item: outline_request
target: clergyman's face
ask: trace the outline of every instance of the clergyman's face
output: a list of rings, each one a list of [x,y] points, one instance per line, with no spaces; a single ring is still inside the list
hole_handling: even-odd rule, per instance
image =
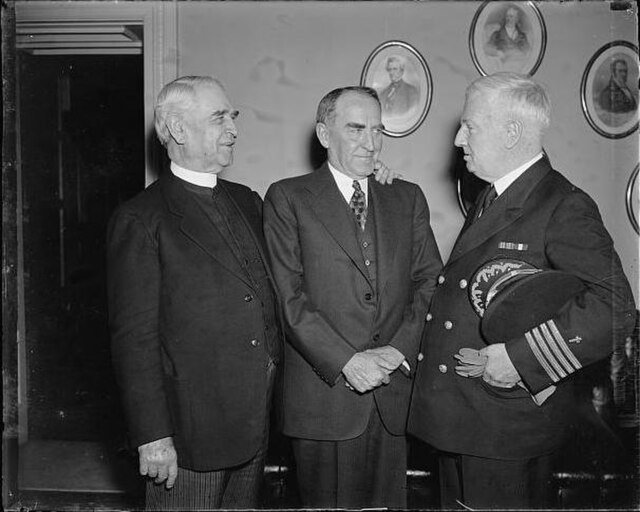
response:
[[[386,69],[389,75],[391,82],[397,82],[402,78],[403,74],[403,70],[399,62],[395,61],[391,61],[387,63]]]
[[[499,107],[495,98],[487,97],[485,93],[474,92],[467,97],[462,115],[461,124],[455,138],[454,144],[463,149],[468,170],[480,178],[491,183],[502,176],[502,168],[501,164],[505,157],[504,148],[504,132]]]
[[[214,84],[197,86],[194,100],[190,108],[185,111],[182,118],[186,135],[184,145],[184,152],[193,170],[202,172],[217,173],[232,164],[234,147],[237,136],[237,129],[234,121],[238,113],[232,106],[223,89]]]
[[[316,130],[321,144],[327,149],[329,162],[339,171],[353,179],[361,179],[372,173],[382,146],[383,125],[381,121],[381,113],[379,104],[371,97],[363,93],[355,92],[346,92],[338,98],[333,119],[329,119],[326,124],[318,123]]]
[[[623,61],[619,61],[615,63],[614,72],[614,77],[619,83],[624,84],[626,83],[628,74],[628,69],[627,64]]]

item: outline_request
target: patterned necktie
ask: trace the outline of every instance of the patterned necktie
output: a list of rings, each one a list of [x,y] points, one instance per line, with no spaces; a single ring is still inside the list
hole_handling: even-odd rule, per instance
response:
[[[367,212],[366,199],[364,194],[358,181],[354,180],[352,185],[354,189],[354,192],[349,203],[349,205],[355,216],[356,220],[360,226],[362,230],[364,230],[366,221]]]
[[[488,190],[483,200],[482,205],[478,212],[477,218],[480,218],[484,213],[491,205],[497,196],[497,192],[494,186],[492,184],[488,189]]]

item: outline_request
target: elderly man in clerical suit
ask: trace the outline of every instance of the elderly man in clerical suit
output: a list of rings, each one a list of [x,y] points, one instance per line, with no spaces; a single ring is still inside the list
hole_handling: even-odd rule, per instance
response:
[[[566,435],[574,400],[571,377],[583,368],[610,355],[613,342],[633,328],[634,308],[633,298],[612,241],[591,198],[554,170],[542,149],[542,135],[550,120],[550,106],[545,91],[530,78],[512,73],[500,73],[475,80],[467,90],[465,106],[455,144],[463,149],[468,171],[491,183],[469,215],[440,277],[427,320],[422,349],[425,358],[418,366],[409,419],[409,432],[440,449],[441,502],[444,508],[535,508],[551,506],[551,464]],[[487,346],[480,332],[480,318],[471,306],[467,289],[477,268],[496,258],[519,259],[541,270],[559,270],[579,277],[585,288],[555,314],[519,337]],[[487,358],[482,378],[473,378],[457,354],[461,348],[474,348]],[[534,396],[553,385],[557,389],[545,400],[533,400]]]
[[[159,94],[155,109],[157,134],[171,158],[171,170],[133,199],[120,206],[110,222],[108,241],[109,306],[113,359],[133,445],[138,447],[141,475],[147,475],[146,509],[196,510],[218,508],[254,508],[259,506],[258,494],[262,478],[268,431],[270,395],[280,344],[275,298],[263,245],[261,199],[247,187],[217,178],[217,174],[232,163],[237,131],[234,121],[237,115],[219,82],[211,77],[182,77],[166,85]]]
[[[304,507],[404,507],[406,503],[406,453],[405,430],[413,371],[417,365],[418,344],[441,262],[429,222],[429,212],[423,192],[416,185],[396,179],[392,185],[381,185],[370,177],[382,145],[381,107],[375,90],[348,86],[328,93],[318,105],[316,131],[319,141],[328,151],[328,162],[313,173],[276,182],[266,194],[264,211],[265,235],[277,287],[289,329],[284,358],[282,400],[283,432],[291,437],[300,493]]]

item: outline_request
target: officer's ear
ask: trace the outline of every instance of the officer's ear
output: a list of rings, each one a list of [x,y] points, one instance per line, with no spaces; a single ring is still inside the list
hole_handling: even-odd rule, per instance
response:
[[[328,128],[325,123],[318,122],[316,125],[316,134],[319,141],[324,148],[327,149],[329,148],[329,137]]]
[[[174,141],[179,145],[183,145],[186,140],[186,132],[184,124],[182,117],[176,114],[168,114],[165,123],[170,134]]]
[[[519,120],[509,120],[506,124],[506,134],[505,147],[510,150],[514,148],[517,145],[521,138],[523,133],[523,123]]]

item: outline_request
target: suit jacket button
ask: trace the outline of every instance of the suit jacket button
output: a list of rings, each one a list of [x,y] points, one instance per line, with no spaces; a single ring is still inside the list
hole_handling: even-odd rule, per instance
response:
[[[366,259],[364,262],[365,266],[370,266],[371,263],[369,259]]]
[[[373,335],[372,340],[378,342],[380,338],[380,334],[378,333],[377,333]]]
[[[426,316],[426,320],[427,322],[431,321],[433,317],[431,313],[428,313]]]
[[[250,342],[253,347],[258,347],[260,345],[260,341],[256,339],[254,339]]]
[[[445,329],[447,330],[451,330],[453,326],[453,323],[450,321],[445,321],[444,324]]]
[[[247,302],[251,302],[253,300],[253,296],[250,294],[246,294],[244,297],[244,301]]]
[[[441,364],[438,366],[438,370],[442,373],[446,373],[448,369],[446,365],[445,364]]]
[[[459,283],[459,285],[461,289],[465,289],[468,285],[468,284],[467,280],[463,279],[461,279]]]
[[[370,293],[365,293],[365,297],[364,295],[365,300],[369,301],[372,300],[372,294]]]
[[[437,279],[438,284],[442,285],[445,281],[445,279],[444,275],[439,275]]]
[[[424,358],[424,354],[420,352],[417,357],[418,362],[421,362]]]

